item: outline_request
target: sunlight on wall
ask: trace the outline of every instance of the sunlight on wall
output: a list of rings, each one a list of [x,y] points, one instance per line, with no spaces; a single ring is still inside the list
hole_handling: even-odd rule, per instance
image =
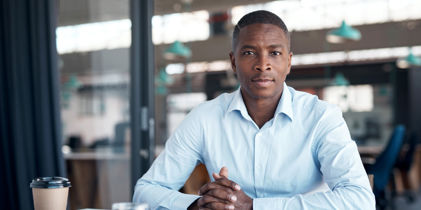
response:
[[[353,86],[332,86],[324,88],[323,92],[324,100],[328,102],[339,106],[343,112],[351,111],[358,112],[363,112],[372,111],[374,102],[373,99],[373,87],[370,85],[357,85]]]

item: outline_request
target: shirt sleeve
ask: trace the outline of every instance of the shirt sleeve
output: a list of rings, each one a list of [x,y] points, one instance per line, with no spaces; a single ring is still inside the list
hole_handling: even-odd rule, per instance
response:
[[[178,190],[182,187],[195,167],[201,160],[201,153],[203,130],[198,119],[193,110],[185,119],[166,143],[164,151],[159,155],[150,168],[137,182],[133,197],[133,202],[138,203],[147,203],[150,209],[185,209],[200,196],[180,193]]]
[[[361,161],[356,144],[351,138],[345,122],[342,117],[341,111],[336,107],[330,109],[322,118],[317,125],[319,128],[313,145],[314,149],[314,155],[318,164],[324,180],[330,188],[328,191],[309,194],[299,194],[292,197],[258,198],[253,200],[253,208],[256,209],[310,209],[366,209],[368,210],[375,209],[375,199],[370,186],[367,175]]]

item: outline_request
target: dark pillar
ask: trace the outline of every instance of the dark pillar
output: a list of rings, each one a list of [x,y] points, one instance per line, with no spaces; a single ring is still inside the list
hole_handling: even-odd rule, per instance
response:
[[[393,101],[394,125],[401,124],[405,125],[407,129],[408,128],[409,122],[409,109],[408,78],[408,70],[406,69],[399,69],[397,68],[391,72],[391,81],[393,85],[394,89],[393,96]]]
[[[151,21],[154,9],[152,0],[131,0],[131,6],[132,36],[130,69],[131,73],[131,132],[131,182],[133,187],[138,179],[148,170],[154,158],[154,99],[154,53],[152,41],[152,32]]]
[[[416,67],[418,68],[411,68],[408,73],[408,77],[409,89],[408,93],[409,95],[409,110],[408,108],[409,116],[409,127],[411,131],[416,132],[417,136],[421,138],[421,67]]]

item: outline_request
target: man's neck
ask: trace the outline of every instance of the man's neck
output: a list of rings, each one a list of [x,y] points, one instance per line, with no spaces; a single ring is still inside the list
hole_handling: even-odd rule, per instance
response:
[[[262,128],[265,123],[273,118],[274,115],[278,104],[282,94],[280,96],[268,98],[262,98],[256,99],[245,96],[242,92],[243,99],[249,115],[259,128]]]

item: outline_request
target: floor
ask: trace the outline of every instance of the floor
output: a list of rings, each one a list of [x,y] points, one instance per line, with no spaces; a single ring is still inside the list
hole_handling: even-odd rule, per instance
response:
[[[395,198],[395,208],[387,208],[391,210],[393,209],[400,210],[421,210],[421,190],[416,193],[415,200],[412,202],[408,202],[406,198],[403,196],[399,196]]]

